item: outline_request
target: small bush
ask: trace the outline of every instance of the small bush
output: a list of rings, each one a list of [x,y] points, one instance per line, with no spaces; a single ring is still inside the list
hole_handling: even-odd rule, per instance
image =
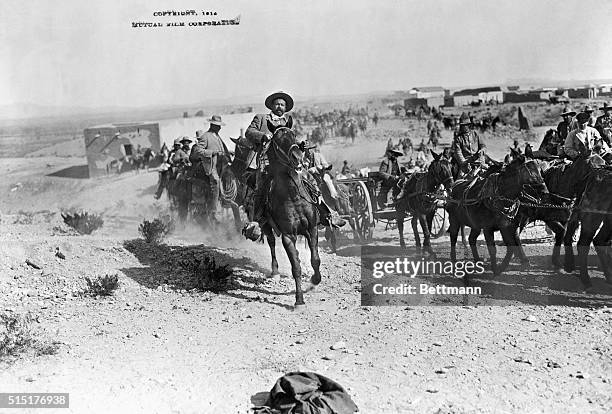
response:
[[[183,268],[191,272],[195,280],[197,289],[203,291],[210,291],[216,293],[232,289],[234,285],[234,277],[233,270],[227,265],[217,265],[214,257],[206,257],[202,260],[194,257],[189,260],[183,260],[181,264]]]
[[[119,280],[117,274],[109,275],[108,274],[104,276],[98,276],[97,278],[93,279],[86,277],[85,280],[87,283],[87,289],[82,293],[87,294],[93,296],[108,296],[112,295],[119,285]]]
[[[102,226],[104,222],[101,216],[96,214],[90,214],[87,212],[80,213],[76,213],[72,214],[68,213],[62,213],[63,222],[76,230],[81,234],[90,234]]]
[[[0,357],[12,355],[22,352],[35,343],[35,341],[31,329],[32,318],[28,313],[24,316],[8,314],[0,314]]]
[[[164,220],[157,218],[151,221],[145,220],[139,226],[139,232],[147,243],[159,244],[172,229],[172,221]]]

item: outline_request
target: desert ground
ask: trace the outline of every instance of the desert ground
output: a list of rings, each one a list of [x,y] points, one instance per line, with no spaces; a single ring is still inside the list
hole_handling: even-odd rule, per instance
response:
[[[446,306],[396,306],[364,307],[360,305],[361,246],[353,242],[350,233],[344,231],[336,255],[321,238],[322,284],[305,296],[307,310],[293,312],[294,290],[289,263],[281,245],[277,244],[281,278],[269,278],[270,259],[268,245],[250,242],[234,232],[231,223],[213,234],[190,224],[174,232],[160,245],[146,244],[139,235],[138,224],[168,211],[167,199],[154,200],[157,172],[130,173],[97,179],[71,178],[60,171],[77,173],[86,162],[73,147],[81,142],[75,140],[37,151],[36,156],[2,159],[0,187],[0,311],[6,314],[33,315],[32,329],[40,342],[54,345],[51,352],[28,351],[0,359],[0,392],[69,392],[70,408],[44,411],[51,413],[247,413],[251,407],[261,404],[277,378],[290,371],[315,371],[342,384],[363,413],[610,413],[612,409],[612,290],[598,269],[593,250],[590,258],[594,292],[584,293],[576,276],[553,270],[549,264],[552,240],[543,226],[528,227],[522,236],[532,263],[525,269],[515,260],[501,278],[494,278],[489,270],[477,278],[490,289],[513,293],[500,301],[451,303]],[[321,151],[339,168],[345,158],[356,166],[378,166],[389,136],[408,135],[416,145],[425,134],[425,124],[391,117],[368,129],[352,147],[341,139],[328,141]],[[217,294],[198,290],[180,261],[193,256],[209,256],[233,269],[235,277],[232,288]],[[79,235],[63,223],[60,212],[82,210],[102,214],[105,224],[91,235]],[[85,277],[103,276],[117,273],[120,287],[110,297],[92,297],[79,294],[86,286]],[[485,137],[494,158],[501,159],[514,138],[533,139],[508,127]],[[372,245],[397,246],[397,230],[376,225]],[[449,239],[446,235],[432,241],[438,256],[449,258]],[[303,242],[299,246],[305,275],[313,274]],[[406,226],[407,244],[413,245],[412,230]],[[545,124],[534,131],[538,141],[542,137]],[[443,142],[450,143],[450,131],[443,131]],[[481,254],[487,257],[484,241],[479,240]],[[26,259],[38,263],[40,270],[26,264]],[[58,248],[66,259],[54,256]]]

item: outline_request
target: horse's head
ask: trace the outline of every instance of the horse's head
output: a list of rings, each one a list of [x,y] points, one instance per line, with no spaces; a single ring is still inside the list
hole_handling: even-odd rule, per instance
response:
[[[529,194],[535,198],[540,199],[549,197],[549,192],[543,179],[540,167],[536,161],[532,159],[526,159],[521,153],[511,162],[505,166],[500,175],[502,182],[502,186],[501,190],[510,198],[514,198],[523,192]]]
[[[284,167],[296,170],[301,167],[304,156],[304,152],[300,147],[297,141],[295,132],[290,128],[292,124],[290,117],[287,126],[275,126],[268,120],[268,128],[273,135],[268,152],[268,156],[270,160],[270,164],[276,167]]]
[[[450,159],[447,157],[445,153],[436,154],[432,149],[431,152],[433,159],[428,168],[428,171],[432,176],[437,184],[443,184],[449,190],[454,181]]]

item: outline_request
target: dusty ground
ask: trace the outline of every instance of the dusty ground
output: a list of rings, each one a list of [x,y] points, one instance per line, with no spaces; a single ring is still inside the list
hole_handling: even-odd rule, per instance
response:
[[[0,310],[17,313],[29,312],[38,317],[35,327],[42,339],[61,342],[57,354],[37,357],[30,353],[0,362],[1,392],[70,392],[70,409],[56,412],[95,413],[243,413],[263,399],[277,378],[290,370],[311,370],[326,375],[344,385],[363,413],[604,413],[612,411],[612,290],[593,266],[595,294],[584,294],[575,276],[553,272],[547,262],[551,242],[542,227],[532,228],[524,235],[532,263],[527,270],[513,262],[507,274],[495,281],[489,272],[478,279],[491,289],[512,290],[512,299],[494,302],[503,306],[416,306],[360,307],[360,247],[345,239],[336,255],[331,254],[323,240],[321,251],[323,281],[318,289],[306,295],[307,309],[303,314],[291,310],[294,300],[288,260],[279,245],[281,280],[267,279],[269,255],[267,246],[248,242],[224,230],[217,234],[207,234],[193,227],[172,235],[164,246],[153,248],[138,240],[137,224],[164,211],[166,204],[152,200],[157,175],[150,173],[87,181],[47,175],[84,161],[58,158],[3,159],[0,237]],[[177,261],[190,254],[209,255],[234,268],[237,286],[221,294],[197,291]],[[105,225],[91,236],[76,236],[62,224],[58,212],[73,207],[104,213]],[[387,140],[372,144],[360,141],[361,152],[334,142],[324,149],[329,158],[348,158],[354,163],[377,163]],[[99,299],[77,295],[85,285],[84,277],[118,272],[121,286],[113,297]],[[397,245],[397,231],[377,227],[374,236],[377,245]],[[410,130],[413,135],[425,127],[390,120],[380,128]],[[448,257],[448,237],[434,240],[434,248],[441,257]],[[312,274],[304,244],[299,245],[306,274]],[[24,263],[29,256],[43,265],[37,271]],[[344,340],[346,348],[332,351],[329,346]],[[57,247],[66,255],[65,261],[54,256]],[[493,143],[499,153],[507,142]]]

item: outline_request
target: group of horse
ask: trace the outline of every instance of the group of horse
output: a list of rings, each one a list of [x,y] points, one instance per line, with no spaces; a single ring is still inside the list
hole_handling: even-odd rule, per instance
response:
[[[514,151],[511,162],[505,164],[496,162],[485,169],[476,166],[468,177],[461,177],[460,169],[446,151],[438,154],[432,151],[433,159],[425,171],[411,174],[401,181],[395,205],[397,227],[400,235],[400,245],[405,247],[403,224],[407,216],[411,215],[416,247],[425,255],[435,256],[431,243],[430,229],[435,211],[441,200],[448,212],[451,247],[450,260],[456,261],[456,245],[459,233],[465,226],[470,229],[468,241],[474,260],[481,261],[476,242],[479,235],[484,232],[493,274],[498,275],[507,267],[513,256],[517,255],[523,264],[529,263],[520,241],[520,233],[527,223],[537,220],[544,221],[555,234],[555,242],[552,252],[552,266],[561,268],[560,245],[565,244],[565,271],[574,271],[573,236],[579,225],[578,256],[579,276],[586,290],[592,286],[588,272],[587,260],[590,244],[594,244],[607,282],[612,284],[612,255],[609,248],[612,243],[612,171],[598,155],[584,156],[571,163],[528,158]],[[306,149],[300,146],[294,131],[286,127],[275,128],[271,123],[268,127],[273,133],[267,152],[272,183],[267,199],[266,222],[262,229],[262,238],[266,239],[271,251],[271,276],[278,275],[278,264],[275,251],[276,237],[280,237],[290,262],[295,285],[295,310],[305,307],[304,292],[316,287],[321,281],[318,235],[320,220],[316,196],[306,190],[308,179],[304,165]],[[236,180],[236,187],[230,205],[237,210],[240,205],[251,219],[252,215],[256,172],[249,169],[245,158],[249,149],[237,145],[229,169]],[[296,245],[298,236],[304,236],[310,250],[310,262],[314,273],[307,288],[302,289],[302,271]],[[495,231],[501,232],[506,252],[501,264],[497,264],[497,248],[494,241]],[[340,191],[343,209],[350,210],[347,191]],[[439,197],[441,187],[445,188],[447,196],[442,201]],[[423,237],[422,246],[417,227],[421,226]],[[466,276],[464,280],[466,284],[471,283]]]
[[[555,233],[555,242],[552,253],[552,267],[561,268],[560,253],[561,244],[565,245],[565,258],[564,269],[569,272],[576,270],[572,243],[574,234],[580,224],[580,237],[577,244],[579,277],[585,289],[593,287],[588,272],[587,260],[590,244],[594,245],[607,282],[612,284],[612,256],[610,247],[612,241],[612,170],[598,154],[591,154],[583,156],[570,163],[561,160],[549,161],[528,158],[513,149],[512,160],[507,164],[495,163],[482,171],[479,166],[467,178],[458,178],[458,166],[443,154],[432,153],[434,158],[426,172],[414,174],[403,183],[402,196],[396,203],[397,225],[400,232],[400,244],[404,247],[403,222],[409,212],[413,217],[413,227],[417,248],[421,248],[416,223],[420,223],[424,235],[423,252],[435,256],[430,244],[429,232],[437,203],[436,190],[439,186],[444,186],[448,195],[443,201],[448,212],[451,247],[450,256],[452,261],[456,261],[456,244],[459,231],[465,227],[470,227],[469,244],[475,262],[480,260],[476,240],[483,231],[490,257],[492,271],[496,276],[505,269],[515,254],[525,266],[529,261],[521,245],[520,232],[530,221],[542,220]],[[507,250],[502,263],[498,265],[494,234],[499,230]]]
[[[108,176],[111,172],[120,173],[131,171],[139,172],[144,169],[148,170],[149,166],[153,163],[156,158],[159,158],[159,163],[161,163],[161,154],[156,154],[153,149],[147,147],[144,151],[136,152],[131,155],[126,155],[118,159],[110,159],[105,168]]]

